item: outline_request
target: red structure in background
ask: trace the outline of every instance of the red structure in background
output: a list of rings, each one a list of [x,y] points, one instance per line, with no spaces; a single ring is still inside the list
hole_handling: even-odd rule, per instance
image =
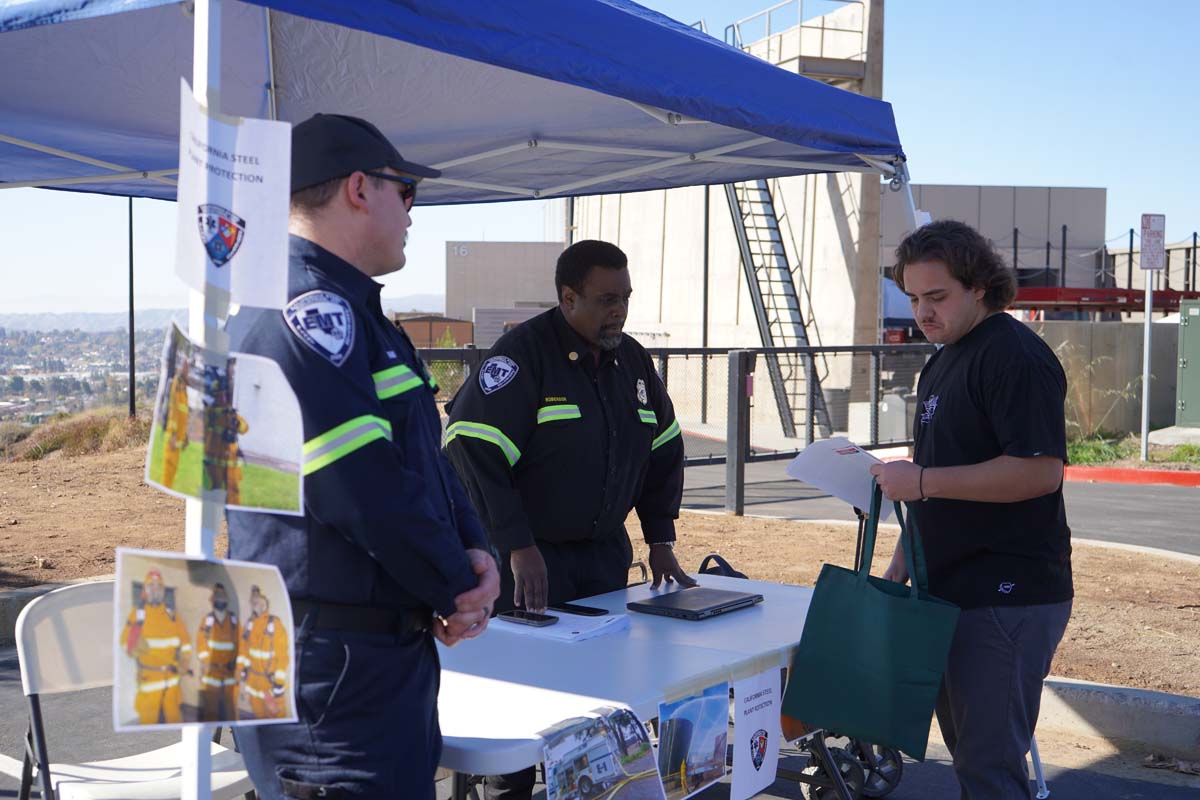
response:
[[[1019,289],[1012,307],[1016,309],[1047,311],[1130,312],[1145,310],[1145,295],[1142,289],[1095,288],[1023,287]],[[1164,290],[1153,291],[1152,305],[1155,312],[1169,313],[1178,311],[1182,300],[1200,299],[1200,291]]]

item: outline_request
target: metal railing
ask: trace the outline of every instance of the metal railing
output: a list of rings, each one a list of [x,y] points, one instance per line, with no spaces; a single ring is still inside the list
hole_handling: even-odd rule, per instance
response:
[[[758,42],[767,41],[767,60],[775,64],[782,51],[782,42],[777,42],[772,56],[772,38],[779,39],[783,33],[798,28],[802,38],[805,31],[814,31],[819,33],[819,43],[815,52],[799,51],[799,55],[825,57],[825,34],[837,35],[842,34],[856,35],[860,43],[858,53],[865,52],[865,31],[863,25],[853,28],[845,28],[829,24],[826,15],[846,5],[866,6],[863,0],[807,0],[810,13],[815,6],[828,10],[807,20],[805,14],[805,0],[785,0],[777,4],[726,26],[724,33],[725,43],[744,50]],[[865,22],[865,12],[858,17]]]
[[[735,348],[693,347],[647,348],[675,406],[676,415],[688,436],[688,466],[721,463],[727,458],[729,419],[745,414],[749,439],[744,455],[747,462],[786,459],[819,438],[819,426],[814,413],[805,412],[796,421],[796,436],[787,436],[765,380],[754,381],[755,367],[765,370],[770,359],[784,356],[803,357],[811,374],[820,358],[829,364],[829,374],[822,380],[806,380],[805,392],[822,391],[831,418],[833,435],[853,435],[865,449],[911,445],[911,422],[915,404],[916,378],[934,347],[927,344]],[[443,407],[488,355],[486,350],[467,348],[423,349],[419,352],[441,388],[437,399]],[[749,352],[751,367],[745,378],[755,390],[744,396],[744,406],[728,392],[727,369],[736,352]],[[818,404],[810,401],[804,408],[815,409]]]

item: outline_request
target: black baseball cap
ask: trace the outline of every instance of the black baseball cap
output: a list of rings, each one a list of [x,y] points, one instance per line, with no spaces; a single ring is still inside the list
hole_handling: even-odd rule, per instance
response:
[[[296,192],[359,171],[375,170],[387,167],[418,177],[435,178],[441,176],[441,171],[404,160],[399,152],[375,125],[363,119],[346,115],[319,113],[292,127],[292,145],[291,192]]]

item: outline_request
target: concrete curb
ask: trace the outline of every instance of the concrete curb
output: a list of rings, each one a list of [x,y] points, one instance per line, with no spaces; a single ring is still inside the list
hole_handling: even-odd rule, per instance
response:
[[[55,589],[74,584],[114,579],[114,575],[110,574],[81,579],[36,585],[19,589],[0,591],[0,646],[9,646],[15,644],[15,626],[21,610],[34,599]]]
[[[1152,691],[1093,683],[1051,676],[1044,684],[1038,730],[1050,730],[1072,735],[1096,736],[1123,746],[1193,761],[1200,752],[1200,699]]]
[[[1097,466],[1066,466],[1064,470],[1064,480],[1070,482],[1116,483],[1146,485],[1168,485],[1188,487],[1200,487],[1200,471],[1126,468],[1113,468]]]

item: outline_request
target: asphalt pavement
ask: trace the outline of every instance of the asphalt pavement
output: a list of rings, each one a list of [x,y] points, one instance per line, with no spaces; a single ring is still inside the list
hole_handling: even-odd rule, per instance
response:
[[[1063,486],[1068,520],[1074,537],[1156,548],[1200,556],[1200,487],[1068,482]],[[847,504],[813,487],[788,478],[785,472],[786,460],[746,464],[745,514],[800,520],[855,520],[853,512]],[[725,464],[687,468],[685,472],[684,507],[695,510],[722,511],[725,507]]]

